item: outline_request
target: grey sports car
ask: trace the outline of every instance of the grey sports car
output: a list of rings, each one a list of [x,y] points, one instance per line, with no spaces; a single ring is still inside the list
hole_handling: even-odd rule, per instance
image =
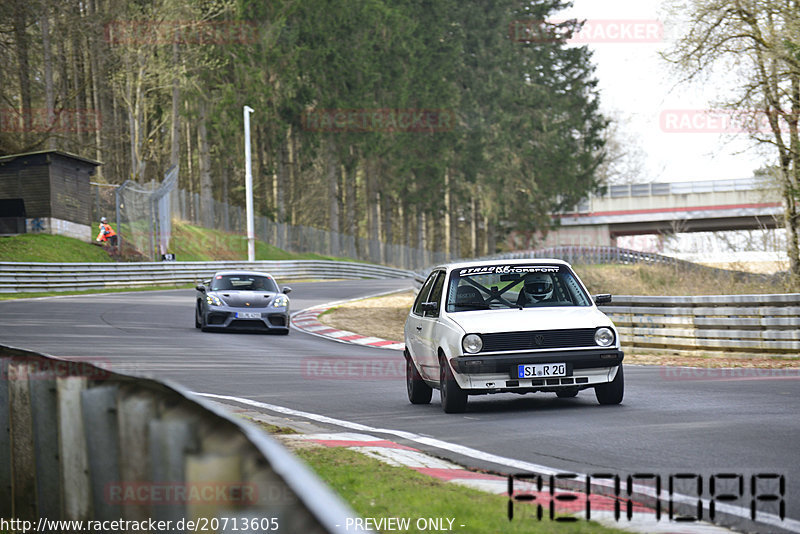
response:
[[[287,295],[292,289],[288,287],[279,290],[274,278],[266,273],[247,271],[223,271],[215,273],[207,288],[204,284],[196,286],[197,293],[195,317],[195,327],[203,331],[218,330],[260,331],[287,335],[289,331],[290,320],[289,311],[289,299]]]

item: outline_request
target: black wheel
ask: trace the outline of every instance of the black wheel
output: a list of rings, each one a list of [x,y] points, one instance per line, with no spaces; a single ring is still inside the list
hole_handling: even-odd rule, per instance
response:
[[[432,396],[432,388],[425,383],[410,357],[406,353],[406,381],[408,397],[409,401],[413,404],[427,404],[431,402]]]
[[[199,329],[200,327],[201,329],[201,321],[200,317],[201,313],[201,304],[198,302],[196,306],[195,317],[195,328]]]
[[[467,395],[460,387],[456,381],[449,366],[443,356],[440,360],[440,395],[443,409],[445,413],[461,413],[466,410],[467,402]]]
[[[573,388],[563,388],[556,391],[557,397],[562,398],[569,398],[576,397],[579,391],[577,387]]]
[[[598,402],[603,405],[619,404],[623,400],[624,392],[624,378],[622,365],[620,364],[617,374],[612,382],[595,386],[595,392]]]

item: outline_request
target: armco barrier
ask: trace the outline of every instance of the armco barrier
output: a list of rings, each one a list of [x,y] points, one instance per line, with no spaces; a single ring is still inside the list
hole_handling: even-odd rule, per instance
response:
[[[175,284],[186,284],[209,279],[215,271],[230,269],[242,269],[268,272],[278,278],[354,279],[359,278],[410,278],[415,274],[410,271],[377,265],[351,262],[320,260],[299,260],[295,261],[267,261],[245,262],[241,261],[191,262],[110,263],[38,263],[0,262],[0,293],[60,291]]]
[[[612,303],[600,307],[614,322],[618,328],[624,348],[639,348],[686,351],[736,352],[792,356],[800,356],[800,293],[784,294],[703,296],[614,296]]]
[[[305,466],[264,432],[172,384],[124,375],[86,363],[63,360],[0,345],[0,518],[32,522],[28,531],[52,532],[82,530],[73,526],[59,528],[45,520],[49,520],[103,521],[163,522],[139,528],[109,523],[95,531],[168,531],[338,533],[354,513]],[[9,531],[26,531],[21,525]]]

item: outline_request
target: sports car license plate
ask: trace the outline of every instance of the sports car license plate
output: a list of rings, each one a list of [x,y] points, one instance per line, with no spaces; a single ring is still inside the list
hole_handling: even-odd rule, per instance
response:
[[[251,319],[259,319],[261,318],[261,314],[257,312],[237,312],[236,314],[236,318]]]
[[[550,363],[548,364],[522,365],[518,365],[518,378],[533,378],[556,377],[566,376],[566,363]]]

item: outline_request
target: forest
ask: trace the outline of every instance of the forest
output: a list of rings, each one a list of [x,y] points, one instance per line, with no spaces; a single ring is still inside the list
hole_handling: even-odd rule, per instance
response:
[[[243,106],[250,106],[255,210],[274,221],[307,226],[416,247],[475,256],[496,252],[504,236],[513,231],[545,231],[552,226],[552,214],[568,210],[603,185],[598,168],[603,163],[606,120],[601,113],[589,49],[566,43],[581,21],[556,19],[565,4],[559,0],[357,0],[345,2],[315,0],[3,0],[0,35],[0,155],[58,149],[103,162],[95,181],[111,184],[160,180],[171,165],[179,165],[179,187],[200,195],[204,204],[214,200],[244,206],[244,161]]]

